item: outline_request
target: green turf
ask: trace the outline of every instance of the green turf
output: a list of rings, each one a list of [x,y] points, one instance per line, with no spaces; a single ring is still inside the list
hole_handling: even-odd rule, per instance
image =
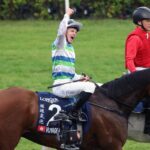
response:
[[[25,87],[32,90],[41,91],[48,91],[47,87],[52,84],[51,75],[51,60],[50,45],[56,36],[56,32],[58,25],[58,21],[33,21],[0,21],[0,89],[6,88],[12,86],[18,86]],[[85,20],[81,20],[84,26],[81,32],[80,32],[75,40],[74,45],[76,52],[77,61],[76,62],[76,69],[78,73],[84,72],[92,77],[94,81],[99,82],[105,82],[120,77],[125,70],[124,67],[124,45],[125,39],[127,35],[134,27],[130,20],[91,20],[89,21]],[[22,139],[18,146],[17,146],[16,150],[40,150],[41,146],[37,144],[31,142],[27,140]],[[125,146],[123,150],[145,150],[150,149],[150,145],[148,144],[140,143],[132,141],[128,141]]]

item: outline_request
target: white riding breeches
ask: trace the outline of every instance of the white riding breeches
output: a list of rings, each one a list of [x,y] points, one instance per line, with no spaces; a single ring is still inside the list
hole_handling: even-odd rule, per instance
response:
[[[149,68],[141,67],[136,67],[136,71],[145,70],[143,69],[147,69]],[[132,73],[129,71],[128,69],[128,73]]]
[[[79,81],[77,82],[73,82],[59,86],[52,88],[52,90],[53,94],[57,95],[57,96],[65,98],[70,97],[76,96],[77,95],[81,93],[82,91],[90,93],[94,93],[95,89],[95,87],[96,87],[94,83],[87,81]],[[56,80],[53,85],[59,84],[61,83],[70,82],[70,80]]]

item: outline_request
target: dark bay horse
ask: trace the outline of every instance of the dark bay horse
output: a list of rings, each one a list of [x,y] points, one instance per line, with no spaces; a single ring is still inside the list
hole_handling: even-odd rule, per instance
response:
[[[83,140],[80,149],[83,150],[121,150],[126,141],[127,137],[128,123],[128,118],[134,108],[140,99],[150,94],[150,69],[145,70],[130,74],[111,81],[106,83],[102,87],[97,87],[94,94],[93,94],[88,102],[91,106],[91,124],[89,129],[87,133],[83,136]],[[39,144],[54,148],[59,149],[60,145],[55,135],[44,135],[37,132],[35,127],[38,117],[38,97],[36,93],[32,91],[23,88],[17,87],[12,87],[0,91],[0,150],[14,150],[19,141],[21,137],[24,137]]]

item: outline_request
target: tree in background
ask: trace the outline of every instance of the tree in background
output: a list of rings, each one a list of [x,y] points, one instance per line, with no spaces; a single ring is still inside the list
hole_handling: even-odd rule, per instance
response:
[[[31,19],[29,18],[36,19],[40,18],[45,19],[57,19],[62,18],[65,9],[64,8],[64,0],[0,0],[0,19]],[[74,7],[74,8],[77,12],[74,17],[79,18],[90,18],[88,17],[95,18],[123,18],[123,19],[131,17],[133,10],[137,7],[141,6],[145,6],[150,7],[150,0],[70,0],[70,6]]]

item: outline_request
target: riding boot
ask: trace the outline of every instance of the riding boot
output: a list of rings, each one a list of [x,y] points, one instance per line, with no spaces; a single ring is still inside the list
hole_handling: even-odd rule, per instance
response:
[[[150,108],[148,108],[147,110],[146,108],[145,115],[145,125],[144,132],[145,134],[149,134],[150,136]]]
[[[150,97],[147,97],[145,101],[145,125],[144,132],[145,134],[149,134],[150,136]]]
[[[79,94],[79,99],[71,111],[72,112],[68,115],[74,119],[78,119],[79,115],[79,111],[83,104],[87,101],[88,101],[88,100],[92,94],[93,93],[85,92],[84,91]]]
[[[93,93],[85,92],[84,91],[79,94],[79,99],[74,108],[74,110],[79,110],[86,101],[88,101],[88,100],[92,94]]]

